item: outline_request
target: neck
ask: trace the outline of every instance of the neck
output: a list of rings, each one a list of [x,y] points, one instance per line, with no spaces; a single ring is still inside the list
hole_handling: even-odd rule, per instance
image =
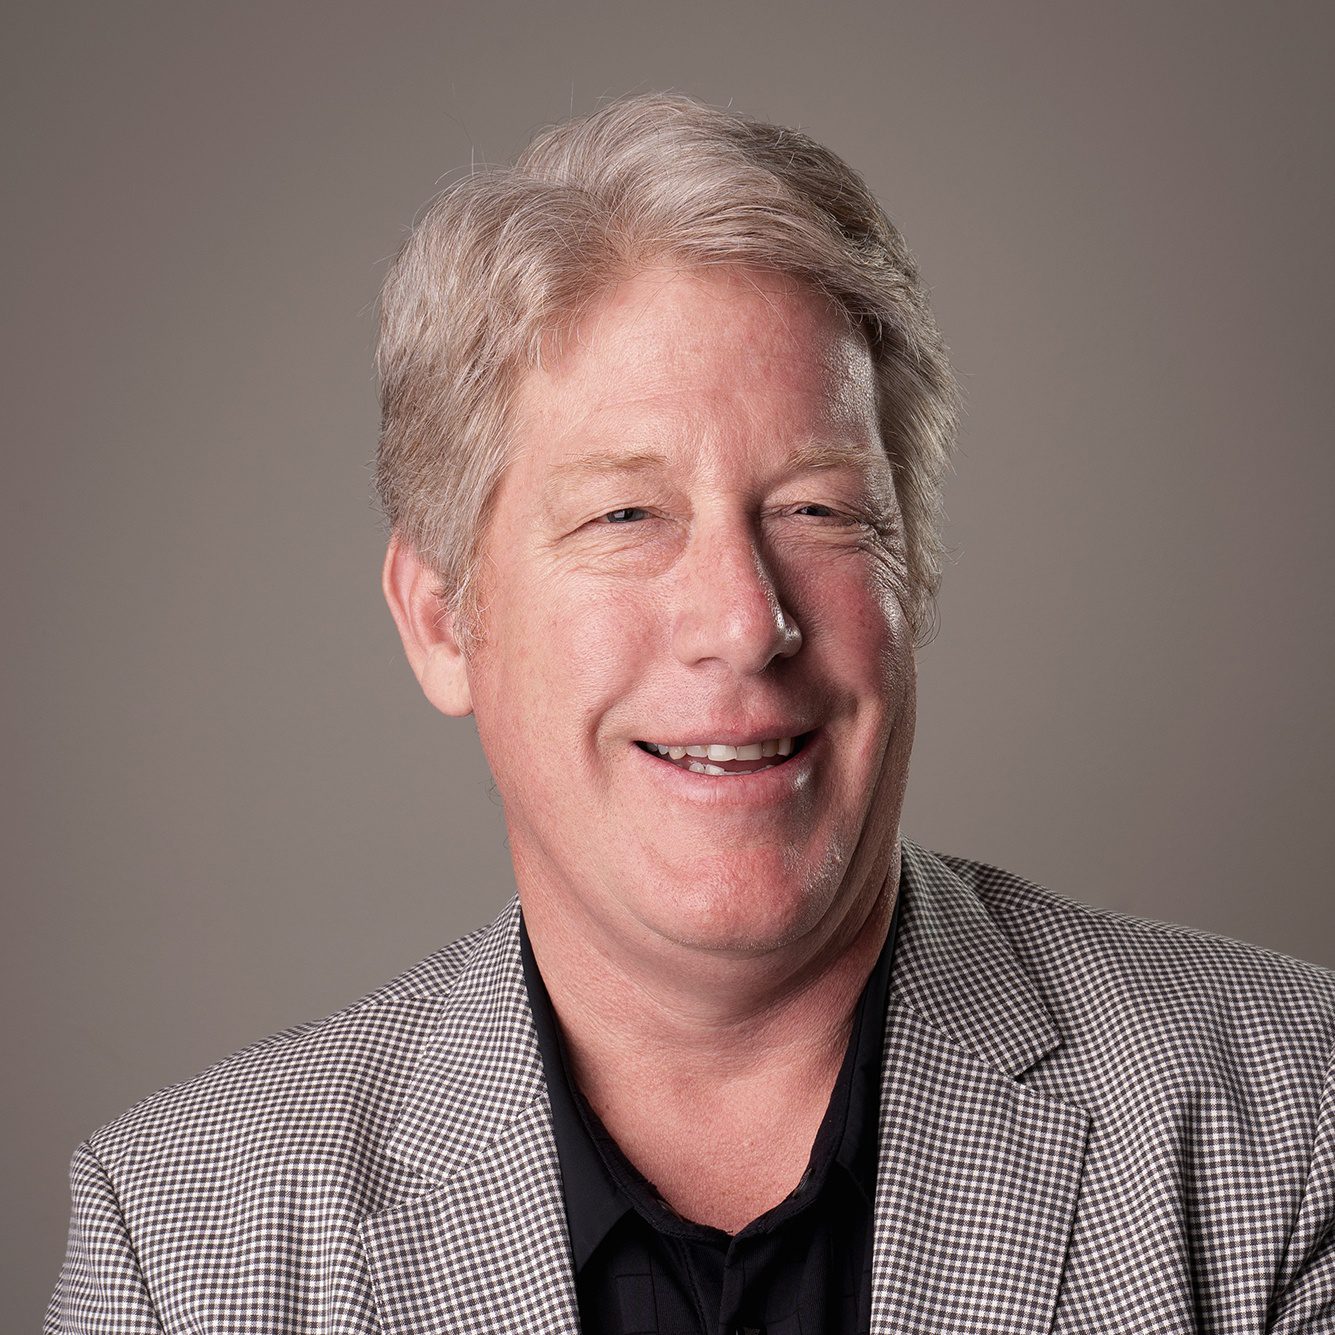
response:
[[[846,1049],[859,996],[886,938],[899,881],[900,851],[897,841],[888,874],[819,940],[751,957],[706,956],[690,962],[670,953],[671,968],[638,952],[617,952],[599,935],[562,913],[548,913],[541,895],[525,897],[524,908],[531,944],[565,1039],[570,1074],[622,1150],[672,1207],[684,1216],[734,1233],[788,1195],[802,1175]]]
[[[813,1077],[818,1084],[839,1065],[857,1000],[885,939],[898,887],[901,851],[897,840],[888,870],[823,932],[760,955],[730,955],[669,949],[659,952],[619,947],[594,925],[576,920],[541,894],[521,895],[530,938],[581,1087],[596,1106],[610,1098],[612,1088],[690,1090],[695,1101],[764,1075],[770,1083]]]

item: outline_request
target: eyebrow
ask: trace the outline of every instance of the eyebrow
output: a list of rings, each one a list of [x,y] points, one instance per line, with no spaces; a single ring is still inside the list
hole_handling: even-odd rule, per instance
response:
[[[548,478],[545,490],[549,497],[565,483],[582,481],[588,478],[615,477],[669,470],[668,460],[659,453],[641,451],[627,454],[588,453],[562,463],[554,468]],[[864,446],[839,441],[815,440],[798,447],[786,460],[782,472],[786,476],[844,468],[863,470],[877,459],[877,452]]]
[[[641,452],[626,454],[613,454],[594,452],[564,462],[552,469],[548,481],[548,491],[552,490],[560,483],[571,480],[581,480],[586,477],[617,476],[632,473],[666,470],[668,464],[665,457],[657,453]]]
[[[613,454],[593,452],[568,460],[554,467],[546,479],[542,492],[544,505],[550,509],[569,486],[575,486],[589,479],[622,477],[667,471],[667,461],[664,456],[649,452],[638,452],[627,454]]]
[[[869,449],[863,445],[843,441],[815,440],[800,447],[789,457],[785,471],[789,474],[795,474],[844,468],[864,469],[884,454],[882,449]]]

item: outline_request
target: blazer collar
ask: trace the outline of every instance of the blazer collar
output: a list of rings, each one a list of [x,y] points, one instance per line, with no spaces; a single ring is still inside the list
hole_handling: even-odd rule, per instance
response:
[[[1011,1077],[1017,1077],[1061,1043],[1061,1034],[1004,933],[976,894],[939,857],[906,838],[901,838],[903,858],[904,915],[891,981],[892,1000],[903,1003],[982,1062]]]
[[[873,1250],[872,1332],[931,1330],[938,1335],[1002,1329],[1014,1335],[1043,1335],[1052,1328],[1074,1220],[1090,1123],[1088,1114],[1023,1083],[1020,1077],[1061,1042],[1058,1029],[1012,946],[977,894],[942,859],[904,839],[905,899],[886,1022]]]
[[[1010,943],[975,892],[936,855],[902,838],[904,903],[892,972],[884,1056],[873,1270],[873,1331],[930,1328],[940,1332],[1000,1328],[1034,1334],[1049,1328],[1074,1212],[1088,1122],[1087,1114],[1021,1086],[1017,1078],[1061,1043],[1057,1027]],[[578,1331],[578,1321],[557,1154],[537,1041],[522,979],[518,902],[513,899],[483,935],[442,1002],[442,1024],[427,1043],[388,1142],[389,1152],[421,1178],[422,1192],[363,1221],[361,1229],[385,1332],[424,1335],[458,1329]]]
[[[542,1065],[522,975],[519,941],[519,900],[513,896],[483,935],[444,999],[442,1022],[422,1054],[388,1144],[392,1155],[428,1180],[444,1183],[546,1096]]]
[[[444,1335],[448,1332],[485,1330],[500,1335],[579,1335],[577,1305],[557,1154],[537,1043],[523,985],[519,949],[517,900],[512,899],[482,937],[442,1001],[442,1022],[424,1050],[388,1142],[389,1153],[419,1176],[422,1190],[362,1220],[359,1229],[383,1335]]]

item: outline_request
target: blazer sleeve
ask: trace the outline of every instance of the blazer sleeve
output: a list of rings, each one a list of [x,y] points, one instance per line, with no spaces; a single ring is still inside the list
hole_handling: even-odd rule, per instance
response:
[[[70,1163],[71,1213],[66,1254],[57,1286],[48,1306],[43,1328],[44,1335],[162,1335],[163,1327],[156,1314],[111,1181],[89,1144],[85,1142],[76,1149]]]
[[[1335,1335],[1335,1049],[1327,1064],[1314,1138],[1312,1158],[1302,1200],[1284,1261],[1288,1277],[1273,1302],[1269,1335]]]

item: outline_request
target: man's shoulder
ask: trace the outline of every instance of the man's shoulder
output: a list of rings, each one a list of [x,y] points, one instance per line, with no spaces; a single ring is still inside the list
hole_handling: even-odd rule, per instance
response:
[[[441,1008],[459,973],[488,929],[484,926],[462,936],[346,1006],[326,1016],[275,1032],[234,1052],[192,1076],[146,1096],[87,1138],[88,1146],[107,1172],[165,1163],[176,1157],[212,1156],[299,1141],[309,1150],[323,1142],[333,1146],[374,1138],[395,1109],[422,1045],[439,1023]]]
[[[980,900],[1065,1033],[1091,1047],[1126,1048],[1197,1063],[1216,1057],[1226,1064],[1239,1057],[1263,1067],[1300,1065],[1319,1078],[1335,1042],[1335,970],[1251,943],[1183,924],[1093,906],[991,863],[936,851],[934,856]]]

